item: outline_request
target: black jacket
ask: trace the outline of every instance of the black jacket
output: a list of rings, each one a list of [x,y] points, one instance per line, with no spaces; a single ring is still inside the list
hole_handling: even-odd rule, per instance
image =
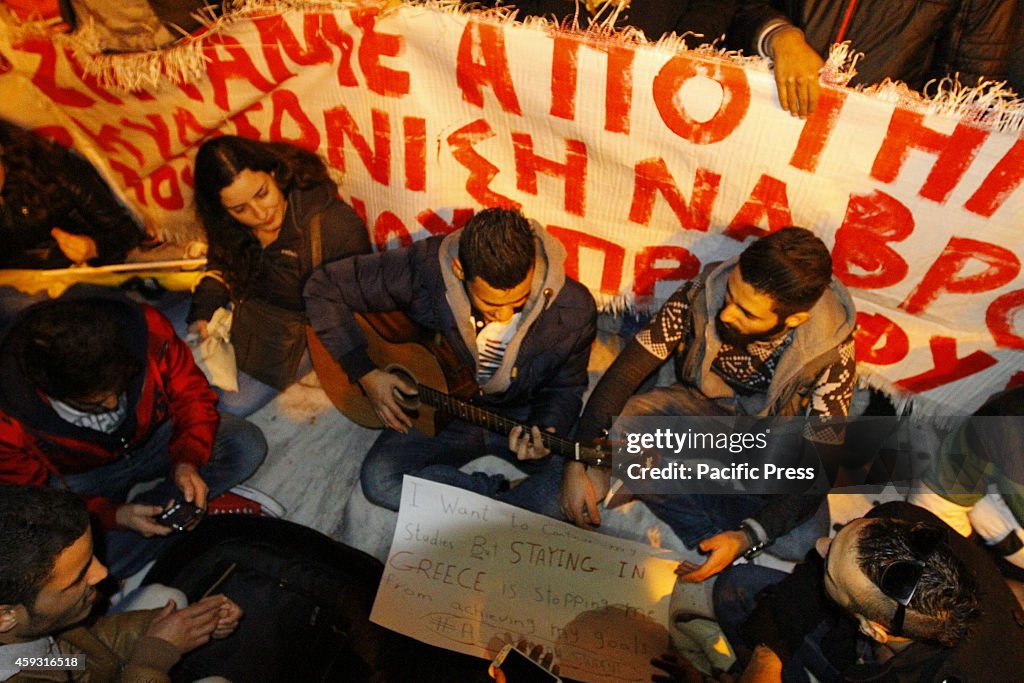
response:
[[[863,57],[857,64],[858,75],[850,82],[854,85],[879,83],[887,77],[905,82],[912,88],[922,89],[929,80],[959,73],[961,83],[973,84],[979,76],[1000,81],[1005,77],[1009,62],[1017,0],[858,0],[844,36]],[[771,19],[783,17],[804,30],[807,42],[825,58],[839,31],[852,0],[743,0],[729,33],[727,42],[734,47],[754,55],[761,28]]]
[[[50,233],[55,226],[71,233],[91,237],[96,243],[99,256],[88,263],[95,266],[123,261],[127,252],[142,241],[145,233],[129,212],[118,200],[90,163],[76,153],[54,144],[49,147],[54,158],[48,159],[47,172],[58,176],[44,179],[57,188],[53,193],[29,205],[24,201],[13,201],[12,197],[24,197],[17,186],[23,179],[17,174],[8,172],[0,192],[0,242],[4,245],[0,255],[0,268],[23,268],[32,269],[63,268],[71,265]]]
[[[310,225],[314,216],[320,214],[322,255],[324,262],[352,255],[371,252],[371,248],[365,224],[352,208],[338,198],[336,186],[330,182],[325,182],[307,189],[293,190],[288,194],[288,207],[281,233],[276,241],[264,249],[247,296],[255,297],[281,308],[294,311],[303,311],[302,287],[313,268],[309,238]],[[227,305],[233,299],[229,286],[217,277],[210,276],[202,279],[196,288],[187,321],[209,320],[217,308]],[[207,267],[209,271],[219,272],[223,266],[212,258]]]
[[[884,663],[864,663],[857,660],[856,641],[858,637],[856,623],[827,597],[824,588],[824,563],[815,550],[810,551],[805,561],[779,583],[764,589],[757,597],[757,606],[741,630],[742,639],[750,649],[763,643],[779,656],[785,666],[802,662],[819,680],[907,682],[953,681],[993,683],[1019,681],[1024,663],[1024,615],[991,558],[980,546],[948,529],[948,540],[954,554],[965,563],[974,576],[979,588],[980,609],[966,636],[955,646],[947,648],[925,642],[916,642]],[[939,519],[924,509],[900,501],[884,504],[872,509],[865,517],[886,517],[943,525]],[[814,657],[809,657],[809,641],[817,638],[830,667]],[[829,676],[831,667],[840,672],[838,678]]]

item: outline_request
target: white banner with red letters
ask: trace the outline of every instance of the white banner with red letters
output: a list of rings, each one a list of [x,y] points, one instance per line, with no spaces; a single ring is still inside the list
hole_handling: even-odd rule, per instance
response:
[[[261,2],[217,23],[204,35],[143,62],[122,62],[121,75],[149,85],[125,92],[89,76],[66,37],[10,28],[1,36],[0,114],[74,146],[89,157],[158,235],[180,239],[201,234],[191,213],[191,159],[204,138],[221,133],[293,142],[319,151],[337,174],[342,195],[365,217],[374,242],[382,249],[452,230],[483,206],[514,206],[545,224],[568,248],[568,272],[585,283],[604,305],[654,305],[708,262],[738,254],[747,239],[793,223],[811,228],[832,247],[836,273],[853,291],[859,311],[858,353],[866,375],[892,392],[917,395],[923,411],[939,416],[970,412],[989,394],[1024,378],[1024,281],[1020,259],[1024,221],[1024,139],[1019,131],[1024,113],[1009,111],[1002,132],[970,115],[935,115],[844,88],[826,87],[817,112],[805,122],[791,117],[777,105],[772,77],[764,68],[678,48],[512,23],[492,15],[462,14],[439,3],[382,8],[376,4],[334,2],[294,10]],[[198,76],[186,83],[161,76],[198,67]]]

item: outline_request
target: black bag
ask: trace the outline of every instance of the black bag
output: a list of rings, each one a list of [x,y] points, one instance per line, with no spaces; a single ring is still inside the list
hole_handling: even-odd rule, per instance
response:
[[[231,637],[213,641],[185,655],[171,673],[172,681],[185,683],[206,676],[220,675],[236,683],[280,683],[284,681],[358,683],[425,681],[482,683],[488,681],[486,661],[436,649],[371,623],[369,615],[384,566],[373,557],[335,541],[311,529],[284,520],[243,515],[220,515],[206,518],[195,530],[180,537],[162,556],[147,575],[144,583],[160,583],[181,589],[192,602],[197,600],[234,564],[234,568],[213,592],[225,594],[241,606],[245,615]]]
[[[279,391],[283,391],[293,382],[306,347],[306,317],[304,313],[285,309],[256,298],[249,298],[235,303],[232,317],[231,340],[234,348],[237,368]],[[322,213],[315,213],[310,222],[307,243],[310,268],[315,269],[322,261]]]
[[[256,298],[247,298],[235,304],[232,318],[231,341],[235,351],[237,368],[281,392],[293,382],[306,347],[306,318],[304,313],[285,309]]]

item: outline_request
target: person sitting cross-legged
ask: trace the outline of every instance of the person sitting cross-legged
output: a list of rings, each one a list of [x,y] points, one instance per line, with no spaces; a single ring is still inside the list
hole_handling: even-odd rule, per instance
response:
[[[708,265],[698,277],[683,284],[617,357],[591,394],[577,428],[577,438],[586,443],[599,438],[610,428],[614,416],[703,416],[715,419],[736,416],[809,416],[799,448],[815,457],[837,458],[845,433],[828,422],[848,415],[855,384],[854,305],[844,286],[832,276],[831,256],[823,242],[806,228],[788,227],[754,241],[739,257]],[[691,548],[698,548],[709,556],[702,566],[680,565],[684,580],[702,581],[719,572],[741,556],[763,548],[810,519],[827,524],[824,489],[817,493],[708,493],[646,494],[638,496]],[[560,493],[561,510],[567,518],[583,527],[600,525],[598,502],[605,497],[610,485],[610,470],[571,462],[565,465]],[[629,397],[670,357],[675,357],[676,383]],[[788,560],[799,560],[824,528],[788,537],[789,550],[774,552]]]
[[[339,362],[350,379],[362,386],[386,431],[380,435],[366,457],[361,473],[362,488],[369,501],[394,510],[400,506],[403,475],[407,474],[460,487],[549,514],[558,514],[553,485],[562,462],[557,457],[547,458],[541,429],[567,435],[582,404],[591,344],[597,331],[594,299],[582,285],[566,276],[564,269],[565,249],[537,223],[510,209],[486,209],[476,214],[461,230],[374,255],[356,256],[324,265],[310,277],[305,289],[309,321],[331,356]],[[515,427],[507,437],[457,419],[431,439],[416,428],[396,399],[395,392],[416,393],[402,378],[379,369],[368,356],[366,337],[356,323],[352,313],[402,311],[414,322],[441,335],[480,387],[471,402],[531,428]],[[555,467],[555,477],[529,478],[513,489],[504,475],[460,472],[459,467],[484,454],[500,455],[517,463],[528,475]],[[549,488],[543,492],[534,489],[539,481]]]
[[[168,540],[172,530],[155,519],[171,500],[186,501],[205,509],[208,499],[223,493],[250,476],[263,460],[268,447],[260,429],[246,420],[217,412],[215,395],[197,366],[187,345],[176,336],[170,322],[152,307],[131,302],[120,290],[77,285],[55,300],[39,303],[23,312],[0,341],[0,481],[65,488],[84,496],[103,531],[98,540],[99,554],[117,578],[126,578],[154,559]],[[155,486],[129,499],[134,486],[157,482]]]

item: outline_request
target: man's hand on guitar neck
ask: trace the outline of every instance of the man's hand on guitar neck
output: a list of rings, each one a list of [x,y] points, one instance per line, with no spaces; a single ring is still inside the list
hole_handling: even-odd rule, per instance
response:
[[[375,412],[385,427],[405,434],[412,426],[412,422],[396,399],[396,391],[409,396],[415,396],[417,391],[395,374],[385,372],[379,369],[374,369],[358,380]]]
[[[515,453],[518,460],[534,460],[546,457],[552,452],[544,445],[541,430],[536,426],[531,427],[530,433],[526,434],[522,426],[517,426],[510,431],[508,441],[509,450]],[[549,433],[554,433],[554,427],[549,427],[544,430]]]

